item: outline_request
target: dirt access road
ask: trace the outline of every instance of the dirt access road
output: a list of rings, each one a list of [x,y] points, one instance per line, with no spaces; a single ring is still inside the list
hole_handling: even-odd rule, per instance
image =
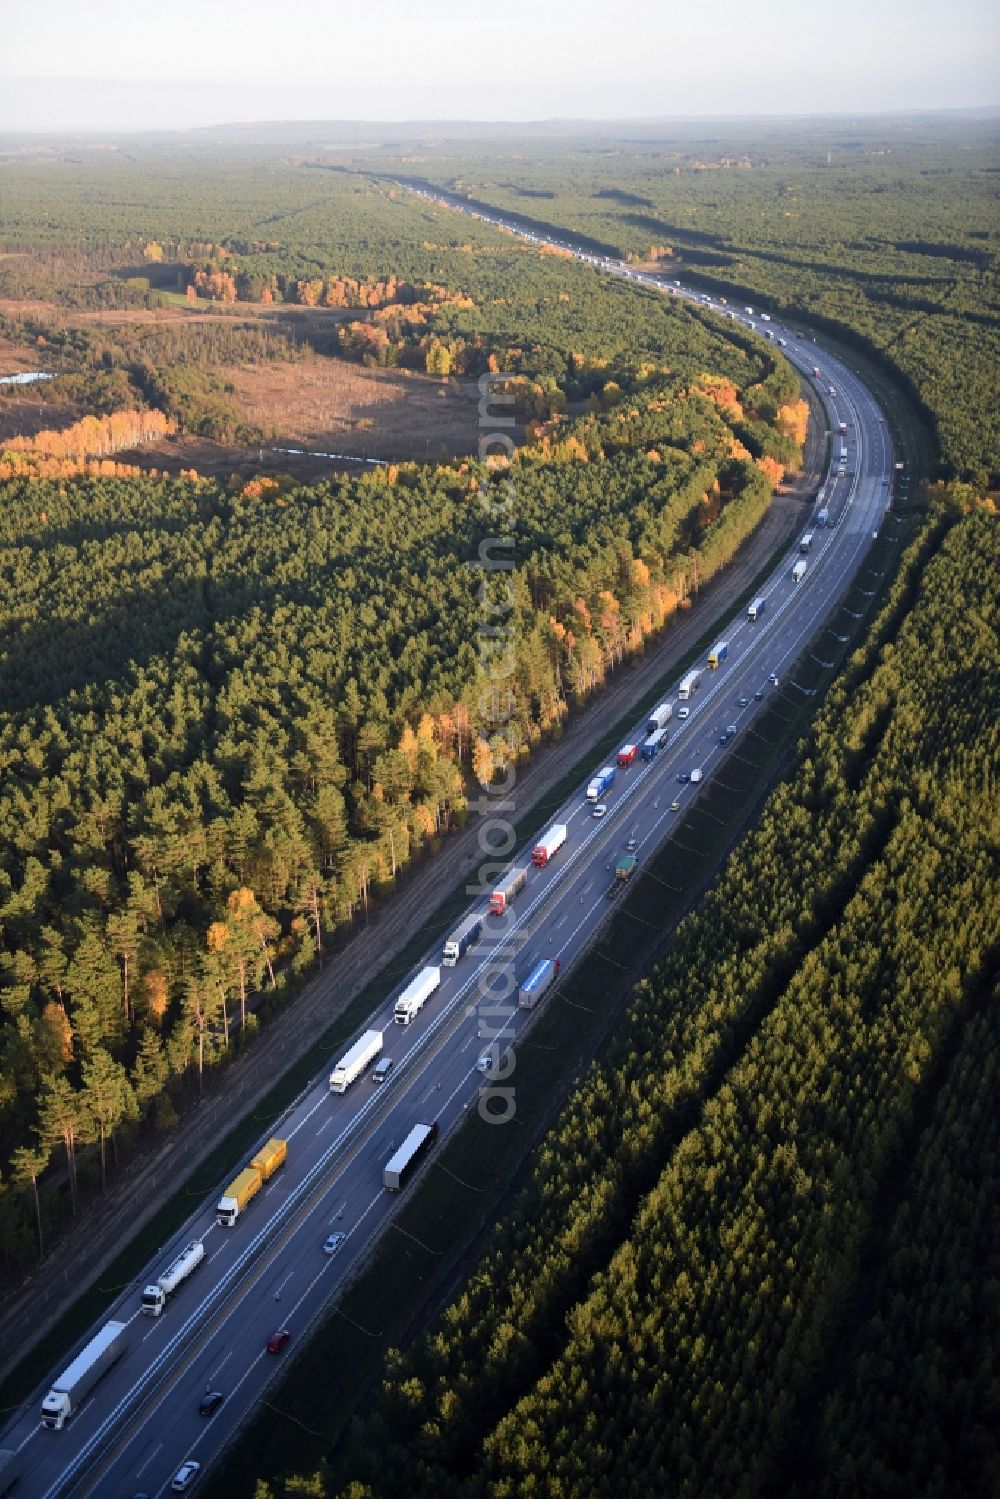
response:
[[[71,1236],[58,1245],[20,1291],[7,1296],[0,1319],[0,1334],[5,1352],[0,1363],[0,1379],[53,1327],[73,1296],[93,1285],[130,1237],[153,1215],[173,1184],[183,1180],[289,1067],[308,1051],[314,1040],[423,925],[443,895],[473,873],[481,859],[475,818],[463,832],[448,840],[440,854],[412,876],[401,891],[379,909],[370,922],[245,1053],[219,1077],[210,1079],[205,1097],[161,1146],[136,1161],[101,1201],[93,1201],[82,1214]],[[747,588],[770,557],[801,526],[805,502],[815,490],[825,445],[822,417],[807,389],[812,411],[804,474],[772,502],[769,512],[729,568],[704,587],[693,608],[677,617],[636,663],[624,665],[586,709],[569,720],[560,741],[543,748],[517,778],[517,816],[528,814],[642,696],[654,686]]]

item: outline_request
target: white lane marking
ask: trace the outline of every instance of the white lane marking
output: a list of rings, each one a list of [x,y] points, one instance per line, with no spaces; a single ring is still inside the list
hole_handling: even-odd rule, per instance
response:
[[[212,1373],[210,1379],[213,1384],[217,1382],[220,1371],[233,1356],[232,1350],[229,1350],[220,1363]]]
[[[314,1105],[308,1109],[299,1122],[287,1131],[286,1138],[291,1139],[301,1130],[312,1117],[327,1101],[327,1096],[321,1094]]]
[[[145,1462],[141,1466],[135,1470],[135,1477],[140,1477],[145,1470],[150,1464],[161,1450],[164,1444],[161,1442],[149,1455]]]

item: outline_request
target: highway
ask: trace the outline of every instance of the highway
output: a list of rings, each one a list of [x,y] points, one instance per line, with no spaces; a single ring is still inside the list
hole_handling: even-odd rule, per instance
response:
[[[606,897],[615,861],[633,840],[640,870],[727,756],[736,755],[758,712],[774,694],[798,693],[793,664],[810,649],[824,661],[824,625],[858,573],[888,508],[893,459],[888,433],[873,398],[852,372],[773,319],[766,330],[819,393],[832,430],[833,470],[802,529],[815,532],[801,582],[793,578],[798,543],[759,590],[768,604],[756,622],[743,615],[721,630],[729,652],[717,670],[701,661],[701,686],[684,705],[672,688],[668,743],[654,759],[618,771],[599,819],[585,797],[586,779],[550,822],[567,824],[568,840],[545,868],[529,867],[530,845],[510,856],[511,865],[529,865],[528,881],[504,918],[486,917],[483,936],[453,968],[442,967],[440,985],[410,1026],[393,1024],[394,992],[368,1023],[384,1032],[384,1052],[396,1065],[381,1087],[364,1074],[341,1096],[331,1094],[327,1078],[336,1056],[270,1133],[288,1140],[288,1159],[229,1229],[216,1224],[214,1206],[224,1181],[106,1314],[127,1324],[125,1351],[60,1432],[41,1427],[39,1410],[48,1381],[0,1437],[0,1446],[17,1449],[22,1467],[16,1499],[52,1499],[64,1495],[163,1495],[181,1464],[190,1458],[207,1468],[281,1375],[284,1365],[329,1311],[344,1280],[385,1228],[401,1196],[382,1189],[382,1167],[414,1123],[438,1121],[442,1137],[477,1105],[502,1118],[516,1069],[517,1042],[533,1015],[518,1009],[512,991],[540,958],[558,958],[563,972],[579,958],[614,905]],[[206,1259],[156,1319],[140,1313],[141,1292],[194,1239],[204,1240]],[[663,292],[664,282],[581,252],[580,259]],[[213,1416],[199,1416],[199,1401],[211,1389],[226,1397]],[[291,1336],[281,1353],[266,1352],[269,1336],[283,1327]],[[755,315],[711,303],[720,315],[763,326]],[[336,1254],[325,1255],[322,1242],[335,1229],[347,1235]],[[495,1070],[484,1078],[475,1062],[491,1045]],[[643,743],[645,718],[621,742]],[[469,911],[485,911],[493,877]],[[829,510],[828,526],[814,524],[821,505]],[[719,736],[732,724],[737,733],[723,746]],[[701,769],[701,785],[679,778]],[[441,964],[438,945],[422,961]],[[841,440],[848,449],[843,473],[838,459]],[[54,1378],[85,1340],[52,1371]]]

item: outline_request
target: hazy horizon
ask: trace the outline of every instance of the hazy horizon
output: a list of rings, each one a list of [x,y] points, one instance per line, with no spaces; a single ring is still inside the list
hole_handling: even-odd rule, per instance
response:
[[[285,0],[279,28],[265,0],[246,0],[239,13],[176,0],[168,19],[137,12],[130,0],[103,0],[84,8],[74,0],[52,0],[43,10],[17,3],[5,18],[5,43],[0,65],[0,130],[9,133],[163,130],[281,121],[526,123],[546,121],[920,113],[993,107],[997,102],[998,27],[987,0],[956,0],[945,11],[932,0],[845,0],[832,18],[803,15],[793,0],[763,0],[752,12],[738,0],[722,0],[699,17],[649,0],[637,0],[622,23],[602,0],[508,1],[500,10],[470,11],[457,0],[428,0],[418,13],[394,0],[368,0],[364,7],[318,6],[307,0]]]

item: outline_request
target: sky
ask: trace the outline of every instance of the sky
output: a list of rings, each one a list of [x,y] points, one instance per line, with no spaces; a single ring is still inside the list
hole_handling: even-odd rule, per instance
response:
[[[987,106],[1000,103],[999,8],[990,0],[844,0],[818,9],[799,0],[712,0],[700,7],[691,0],[478,0],[187,0],[152,6],[138,0],[0,0],[0,131],[159,129],[258,120],[503,120],[883,112]]]

